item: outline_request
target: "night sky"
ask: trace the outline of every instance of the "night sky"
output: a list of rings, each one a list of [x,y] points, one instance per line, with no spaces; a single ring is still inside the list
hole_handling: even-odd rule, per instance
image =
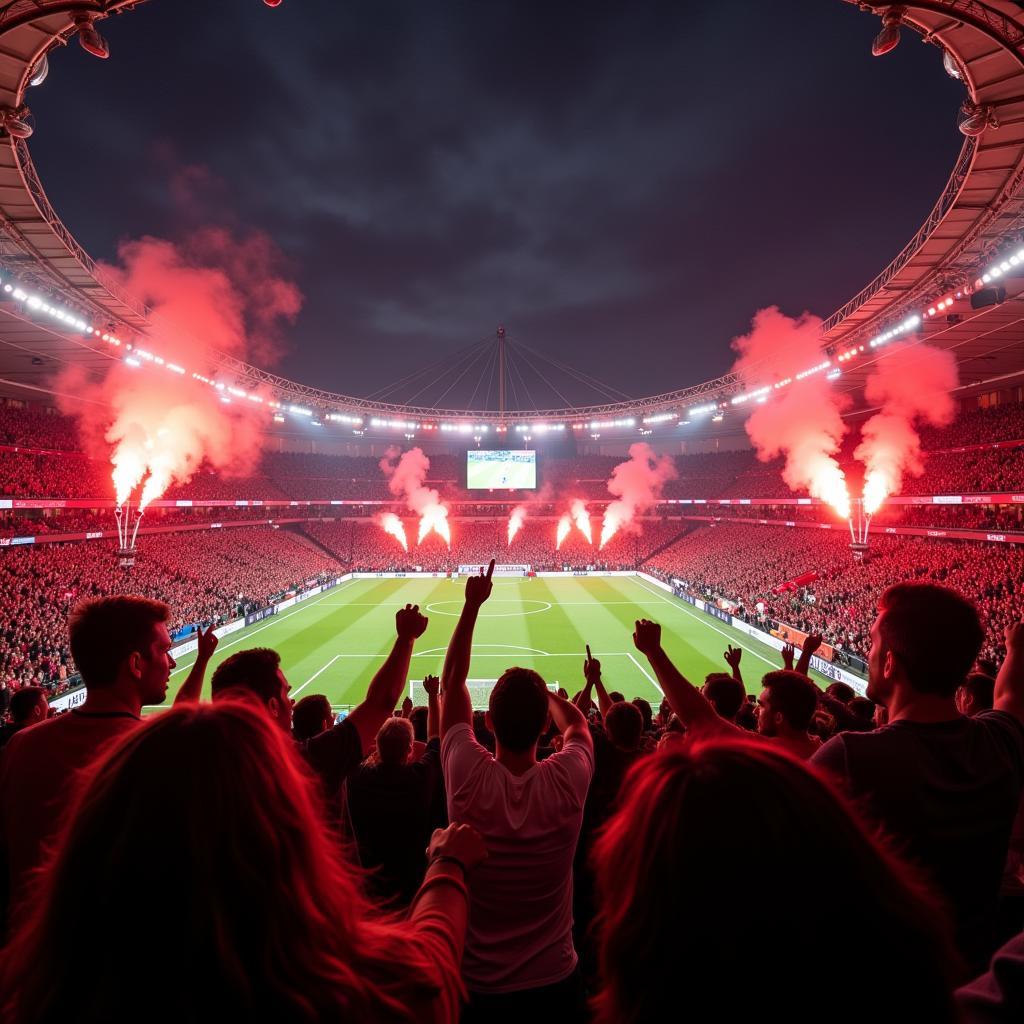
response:
[[[954,123],[962,88],[942,71],[940,51],[906,30],[899,49],[879,60],[869,54],[880,21],[839,0],[730,3],[404,0],[286,0],[274,11],[258,0],[154,0],[100,25],[113,50],[105,63],[72,46],[52,54],[48,81],[27,96],[37,123],[31,149],[51,201],[91,255],[111,260],[120,240],[148,234],[174,239],[205,223],[268,233],[306,299],[276,370],[299,380],[356,395],[376,394],[400,376],[487,339],[502,322],[511,338],[638,396],[696,383],[730,368],[729,342],[764,305],[828,315],[882,269],[916,230],[944,184],[962,141]],[[589,389],[555,378],[565,398],[584,403],[597,398]],[[476,371],[445,397],[445,404],[468,400]],[[533,382],[537,404],[559,403]]]

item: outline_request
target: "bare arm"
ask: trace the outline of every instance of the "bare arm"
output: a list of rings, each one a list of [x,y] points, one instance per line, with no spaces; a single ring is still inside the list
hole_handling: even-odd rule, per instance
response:
[[[211,623],[204,634],[201,628],[197,630],[197,658],[173,702],[174,706],[198,703],[209,662],[218,644],[218,638],[214,633],[214,628]]]
[[[740,666],[743,651],[741,647],[733,647],[730,643],[724,653],[724,659],[730,667],[733,678],[743,686],[745,691],[745,685],[742,676]]]
[[[994,694],[994,705],[995,709],[1011,713],[1020,720],[1024,722],[1024,622],[1007,627],[1005,633],[1007,653],[996,679]]]
[[[821,646],[823,638],[819,635],[811,634],[806,637],[798,660],[794,670],[803,675],[809,677],[809,668],[812,657]]]
[[[548,696],[549,708],[552,719],[556,727],[562,735],[564,744],[571,741],[580,743],[592,749],[593,741],[585,715],[572,703],[549,691]]]
[[[425,631],[429,620],[419,612],[418,606],[407,605],[396,614],[397,637],[389,655],[370,683],[366,697],[348,716],[348,720],[356,727],[364,751],[368,750],[373,743],[380,728],[387,718],[391,716],[408,678],[409,668],[415,640]]]
[[[584,664],[584,671],[588,687],[593,686],[597,692],[599,710],[603,719],[613,704],[605,687],[601,675],[601,665],[600,661],[592,657],[589,644],[586,647],[587,658]]]
[[[470,664],[473,633],[480,608],[490,595],[495,562],[492,558],[485,576],[482,570],[480,576],[467,578],[464,607],[448,647],[441,678],[442,701],[441,706],[441,734],[443,738],[454,725],[472,723],[472,703],[466,683]]]
[[[440,737],[440,722],[439,699],[440,679],[436,676],[429,675],[422,681],[428,697],[427,735],[428,741]]]
[[[591,697],[592,684],[588,679],[583,689],[577,695],[573,701],[575,705],[585,716],[588,715],[592,706],[592,695]]]
[[[793,670],[795,649],[793,645],[787,642],[783,646],[780,651],[783,663],[783,668],[787,670]]]
[[[689,728],[707,727],[719,729],[729,726],[718,715],[711,704],[697,688],[677,669],[661,646],[661,628],[659,624],[646,620],[636,621],[633,639],[638,650],[646,656],[673,710],[682,722]]]

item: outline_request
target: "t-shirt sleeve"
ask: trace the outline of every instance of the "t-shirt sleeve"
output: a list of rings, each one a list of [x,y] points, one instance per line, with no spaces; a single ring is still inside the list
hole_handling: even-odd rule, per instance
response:
[[[563,773],[573,793],[581,805],[585,801],[594,772],[594,755],[591,747],[577,740],[569,740],[561,751],[555,754],[545,762]]]
[[[842,735],[833,737],[816,750],[809,760],[817,767],[823,769],[828,773],[836,778],[847,781],[849,777],[849,771],[845,741]]]
[[[348,719],[308,740],[301,747],[307,761],[321,779],[329,796],[336,793],[350,772],[363,761],[363,753],[358,731]]]
[[[460,723],[451,727],[444,736],[441,745],[441,762],[445,786],[450,802],[454,802],[473,775],[483,764],[491,760],[489,752],[478,743],[469,724]]]

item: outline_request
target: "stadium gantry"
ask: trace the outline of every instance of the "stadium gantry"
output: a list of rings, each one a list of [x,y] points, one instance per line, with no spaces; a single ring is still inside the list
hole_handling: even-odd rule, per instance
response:
[[[208,367],[177,367],[174,351],[150,352],[150,310],[127,293],[80,246],[50,204],[31,158],[28,139],[34,130],[26,93],[46,76],[48,53],[77,39],[90,52],[103,57],[108,47],[100,34],[103,19],[130,11],[142,0],[8,0],[0,4],[0,387],[12,397],[50,395],[53,372],[73,365],[98,376],[130,347],[150,364],[145,372],[188,372],[202,384],[227,388],[267,403],[280,414],[335,422],[350,435],[397,439],[426,429],[462,432],[544,429],[601,430],[622,439],[672,426],[689,415],[726,412],[780,382],[740,380],[735,373],[640,399],[630,398],[504,335],[394,384],[410,386],[404,402],[339,394],[286,378],[225,354],[212,353]],[[896,46],[902,29],[915,32],[938,50],[936,65],[963,82],[965,95],[957,125],[966,138],[946,185],[918,232],[886,268],[822,324],[822,361],[804,373],[829,373],[837,387],[857,396],[886,342],[902,334],[956,354],[962,390],[1003,383],[1024,374],[1024,286],[1024,11],[1010,0],[922,0],[897,6],[875,0],[847,0],[885,19],[873,50],[880,56]],[[564,372],[595,392],[592,405],[544,405],[535,400],[524,376],[533,374],[558,394],[549,377]],[[475,382],[470,403],[455,408],[442,405],[456,376]]]

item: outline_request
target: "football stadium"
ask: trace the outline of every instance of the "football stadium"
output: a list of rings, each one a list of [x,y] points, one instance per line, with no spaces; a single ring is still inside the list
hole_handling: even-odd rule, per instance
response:
[[[842,0],[708,5],[298,0],[0,0],[0,949],[0,1024],[127,1021],[620,1022],[863,1019],[990,1024],[1019,1020],[1024,1000],[1024,6],[1011,0]]]

